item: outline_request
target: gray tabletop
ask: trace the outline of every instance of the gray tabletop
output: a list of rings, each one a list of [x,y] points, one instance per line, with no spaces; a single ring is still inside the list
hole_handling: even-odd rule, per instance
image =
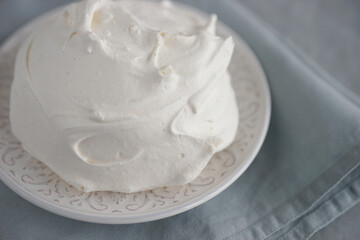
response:
[[[360,73],[360,1],[354,0],[345,0],[343,1],[333,0],[238,0],[255,13],[272,27],[285,36],[309,56],[326,71],[352,91],[355,94],[360,95],[360,83],[359,79]],[[357,206],[314,235],[312,239],[316,240],[325,239],[359,239],[360,231],[358,226],[360,221],[360,205]]]
[[[255,13],[272,27],[286,37],[301,49],[326,71],[330,74],[356,95],[360,95],[360,82],[358,78],[360,71],[359,65],[360,61],[360,1],[354,0],[346,0],[342,1],[334,0],[238,0]],[[0,40],[1,42],[12,32],[29,20],[50,8],[69,2],[71,0],[56,0],[52,1],[40,0],[0,0]],[[360,221],[360,205],[358,205],[316,234],[311,239],[358,239],[360,232],[358,225]]]

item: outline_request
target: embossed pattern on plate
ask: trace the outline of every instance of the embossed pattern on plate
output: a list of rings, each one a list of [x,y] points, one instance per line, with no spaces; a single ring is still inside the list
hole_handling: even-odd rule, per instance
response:
[[[219,23],[219,32],[228,35],[233,35],[236,43],[235,52],[229,69],[233,79],[233,85],[235,89],[239,108],[240,118],[238,133],[234,142],[230,147],[214,156],[198,178],[187,185],[159,188],[148,191],[130,194],[110,192],[103,192],[83,193],[68,184],[42,163],[29,155],[11,133],[9,118],[9,105],[10,89],[13,76],[14,63],[17,50],[24,39],[47,16],[45,15],[29,24],[14,34],[0,49],[0,178],[13,190],[26,199],[43,208],[58,214],[75,219],[92,222],[118,224],[150,221],[174,215],[190,209],[210,199],[222,191],[238,178],[246,169],[254,159],[266,135],[270,116],[270,95],[264,74],[256,58],[248,47],[230,30]]]

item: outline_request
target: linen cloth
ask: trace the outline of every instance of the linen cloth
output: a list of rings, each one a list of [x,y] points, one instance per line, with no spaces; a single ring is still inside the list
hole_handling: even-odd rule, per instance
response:
[[[183,1],[208,12],[214,12],[248,43],[262,63],[270,85],[272,98],[272,116],[268,135],[260,152],[251,166],[237,181],[221,194],[204,204],[185,213],[169,218],[148,223],[125,225],[106,225],[85,223],[64,218],[45,211],[23,200],[1,183],[0,188],[0,239],[193,239],[306,239],[359,201],[360,197],[360,116],[360,101],[357,95],[351,94],[284,39],[266,26],[241,5],[233,0],[218,1],[213,0]]]

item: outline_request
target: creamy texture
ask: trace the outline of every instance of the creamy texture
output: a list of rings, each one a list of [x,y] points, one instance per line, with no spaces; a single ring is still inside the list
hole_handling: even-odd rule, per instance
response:
[[[196,178],[214,154],[226,148],[234,139],[238,123],[238,110],[228,70],[234,46],[231,36],[225,40],[215,34],[216,16],[206,19],[187,9],[179,8],[168,1],[163,3],[128,1],[89,0],[69,5],[62,12],[58,13],[24,42],[17,56],[11,96],[10,117],[13,132],[30,154],[43,162],[67,182],[85,192],[102,190],[133,192],[164,186],[185,184]]]

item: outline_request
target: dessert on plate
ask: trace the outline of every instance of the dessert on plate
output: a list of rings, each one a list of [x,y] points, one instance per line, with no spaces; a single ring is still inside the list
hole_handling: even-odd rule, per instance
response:
[[[238,111],[235,95],[227,69],[235,46],[231,37],[224,39],[216,34],[216,15],[205,19],[189,9],[176,6],[167,1],[161,2],[96,0],[88,0],[69,5],[53,16],[40,28],[31,34],[22,45],[17,55],[10,104],[10,118],[12,131],[29,153],[49,167],[68,183],[85,192],[102,191],[136,192],[163,186],[180,185],[194,180],[204,168],[213,155],[229,146],[235,138],[238,125]]]

